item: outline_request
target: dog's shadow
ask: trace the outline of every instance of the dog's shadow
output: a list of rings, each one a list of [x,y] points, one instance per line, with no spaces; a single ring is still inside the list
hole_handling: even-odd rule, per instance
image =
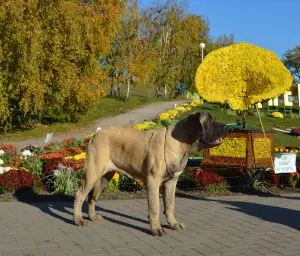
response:
[[[236,200],[232,201],[230,200],[198,197],[189,195],[177,195],[177,197],[185,198],[185,200],[200,200],[218,203],[222,205],[226,205],[225,209],[227,209],[240,212],[250,216],[254,216],[265,221],[284,225],[300,231],[300,223],[298,219],[300,215],[300,211],[277,206],[265,205],[260,203],[239,201]],[[72,210],[73,208],[73,196],[60,196],[38,195],[36,194],[32,197],[25,194],[16,192],[15,197],[19,200],[32,206],[36,207],[44,213],[61,220],[70,225],[74,225],[72,220],[73,214]],[[149,228],[142,227],[149,223],[148,220],[132,216],[125,213],[103,208],[96,205],[96,211],[100,213],[104,218],[106,220],[116,224],[142,232],[146,234],[151,234]],[[300,197],[277,196],[284,200],[299,200]],[[86,213],[88,209],[86,200],[83,205],[83,212]],[[168,226],[164,225],[163,228],[169,228]],[[145,217],[148,215],[145,211]],[[130,223],[133,222],[137,222],[137,224]]]
[[[271,223],[280,224],[300,231],[300,223],[298,220],[300,215],[300,211],[298,210],[286,208],[279,205],[272,205],[264,204],[263,201],[254,202],[252,201],[248,202],[241,199],[239,200],[227,200],[224,198],[206,198],[189,195],[180,194],[176,196],[183,198],[193,200],[202,200],[206,202],[218,203],[219,204],[224,205],[226,209],[243,213],[249,216],[253,216],[257,218]],[[286,200],[293,200],[296,204],[300,197],[300,196],[296,196],[272,195],[261,195],[257,198],[262,198],[266,197],[270,198]]]
[[[74,196],[63,195],[65,196],[45,195],[38,195],[33,192],[27,191],[24,193],[21,191],[17,191],[14,196],[18,201],[26,203],[39,209],[44,213],[62,221],[70,225],[74,225],[73,219],[73,211],[68,209],[73,209]],[[110,222],[140,231],[147,234],[151,234],[149,228],[148,229],[141,226],[132,224],[122,220],[118,217],[141,223],[140,225],[149,224],[149,221],[123,213],[118,212],[113,210],[103,208],[96,205],[96,212],[99,213],[100,212],[104,219]],[[82,208],[83,213],[88,213],[88,205],[86,201],[85,201]],[[114,215],[119,218],[113,218],[112,215]],[[89,220],[84,215],[83,218]],[[168,226],[164,226],[165,228]]]

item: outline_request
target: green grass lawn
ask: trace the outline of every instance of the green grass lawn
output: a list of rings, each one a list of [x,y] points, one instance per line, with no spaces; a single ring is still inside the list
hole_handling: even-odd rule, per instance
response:
[[[49,125],[39,124],[27,130],[17,131],[0,135],[0,141],[15,141],[34,138],[43,137],[50,131],[57,132],[55,133],[64,132],[68,132],[74,129],[80,129],[85,127],[89,124],[98,119],[103,118],[110,116],[114,116],[128,111],[149,103],[154,102],[167,100],[163,98],[157,98],[138,95],[135,95],[130,97],[128,101],[124,101],[124,99],[116,98],[104,98],[93,104],[91,106],[87,113],[76,123],[70,123],[64,122],[56,123]]]
[[[262,120],[265,130],[271,130],[271,128],[278,128],[282,129],[285,128],[300,127],[300,118],[296,118],[284,117],[283,119],[279,119],[268,116],[268,111],[266,109],[261,110],[262,114]],[[216,104],[205,103],[193,111],[206,111],[213,115],[218,121],[228,124],[237,122],[235,121],[243,118],[241,115],[232,115],[228,114],[225,110],[223,110]],[[275,132],[275,139],[274,143],[276,147],[280,145],[285,146],[289,145],[296,146],[300,146],[300,140],[295,136],[288,135],[280,132]],[[247,128],[257,128],[261,129],[261,128],[258,116],[254,115],[247,115]],[[187,113],[183,114],[187,116]]]

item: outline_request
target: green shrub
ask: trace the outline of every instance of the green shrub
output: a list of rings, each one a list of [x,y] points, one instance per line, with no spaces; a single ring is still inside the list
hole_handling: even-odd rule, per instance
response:
[[[264,192],[264,193],[268,191],[268,187],[270,186],[270,183],[266,181],[262,170],[254,169],[248,169],[245,178],[245,180],[247,187],[255,191]]]
[[[210,184],[205,187],[206,191],[211,192],[209,193],[222,192],[226,192],[229,186],[227,182],[219,182],[221,183],[214,184]]]
[[[72,168],[63,166],[64,165],[59,164],[57,170],[53,170],[55,171],[46,178],[48,178],[47,185],[53,188],[53,190],[52,194],[69,195],[74,195],[75,192],[79,187],[81,183],[82,177],[82,171],[79,171],[75,173]]]
[[[29,170],[35,175],[36,175],[40,177],[42,176],[43,168],[43,162],[39,158],[35,156],[30,156],[32,157],[28,157],[24,159],[23,158],[23,162],[22,167],[24,167]]]

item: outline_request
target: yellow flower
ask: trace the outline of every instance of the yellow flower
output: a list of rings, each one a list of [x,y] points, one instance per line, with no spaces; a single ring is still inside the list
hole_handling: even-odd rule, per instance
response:
[[[225,138],[224,137],[223,142],[220,146],[212,148],[209,149],[210,155],[213,156],[233,157],[240,158],[244,158],[246,157],[246,153],[247,139],[245,138]]]
[[[147,127],[152,126],[156,124],[155,122],[145,121],[143,124],[147,126]]]
[[[86,157],[86,152],[82,152],[81,154],[78,154],[74,156],[74,159],[78,160],[83,159],[87,158]]]
[[[115,173],[112,179],[116,181],[119,181],[119,178],[120,176],[118,172],[115,172]]]
[[[145,130],[148,126],[144,124],[136,124],[132,127],[135,129],[140,130]]]
[[[88,139],[92,138],[95,134],[96,133],[91,133],[93,134],[89,134],[87,137]]]
[[[271,116],[272,114],[272,117],[277,118],[281,118],[282,119],[284,117],[282,113],[278,112],[272,112]]]
[[[201,105],[201,103],[200,99],[197,99],[193,100],[190,104],[191,107],[197,107]]]
[[[254,141],[253,145],[254,151],[254,155],[255,159],[263,159],[270,158],[271,156],[271,140],[269,139],[259,138],[255,138]]]
[[[189,105],[190,104],[184,103],[180,105],[178,106],[180,107],[189,107]]]
[[[27,168],[23,167],[19,167],[18,169],[22,171],[29,172],[30,172]]]
[[[86,152],[82,152],[82,153],[72,156],[68,156],[63,159],[70,159],[75,158],[73,159],[79,160],[84,158],[85,160],[86,156]]]
[[[277,97],[289,90],[292,84],[293,78],[291,74],[287,69],[279,58],[273,52],[248,43],[238,43],[233,45],[215,50],[208,54],[197,70],[195,78],[196,88],[200,96],[208,102],[216,102],[229,105],[233,110],[247,110],[250,106],[263,101]]]
[[[169,113],[170,117],[173,119],[178,115],[178,111],[174,110],[170,110],[166,112]]]
[[[185,112],[186,110],[186,108],[181,106],[179,106],[173,109],[176,111],[181,112]]]
[[[169,113],[165,112],[161,113],[159,116],[159,120],[162,120],[160,121],[171,119],[171,117]]]

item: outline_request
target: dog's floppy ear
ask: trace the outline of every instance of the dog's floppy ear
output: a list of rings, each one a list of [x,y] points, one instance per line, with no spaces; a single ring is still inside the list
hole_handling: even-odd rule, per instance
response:
[[[202,137],[203,133],[203,126],[202,124],[206,118],[206,117],[203,113],[199,112],[196,112],[186,117],[183,122],[183,127],[188,133],[192,135],[196,138],[198,138]]]

